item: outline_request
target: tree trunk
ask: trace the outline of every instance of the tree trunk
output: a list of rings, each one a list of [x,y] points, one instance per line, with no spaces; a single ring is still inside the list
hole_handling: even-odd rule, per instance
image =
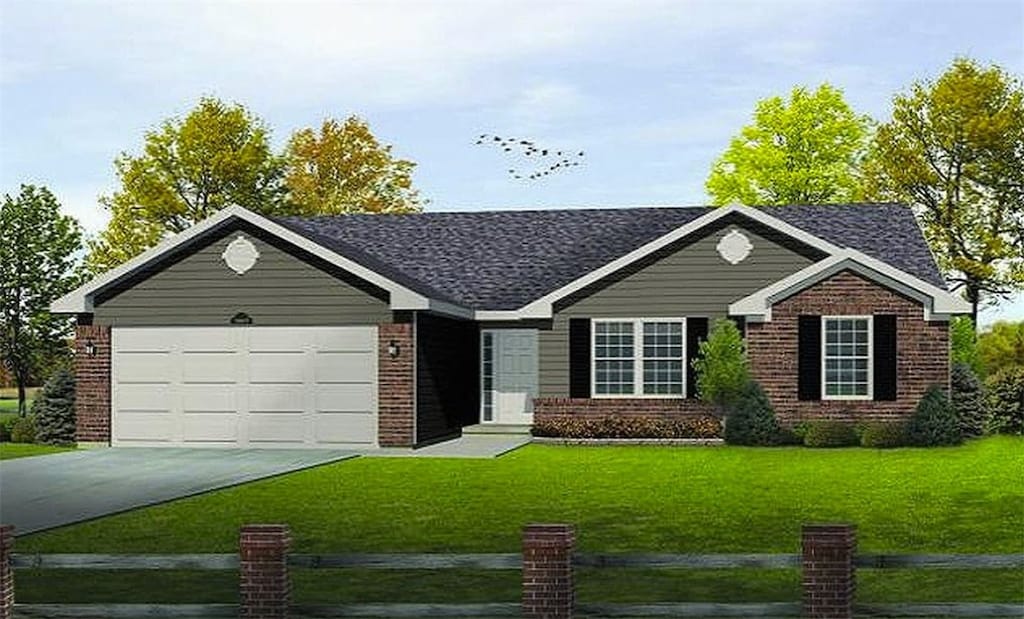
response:
[[[977,322],[979,303],[980,305],[980,287],[976,284],[972,282],[968,282],[965,288],[965,295],[967,300],[971,305],[971,315],[972,325],[976,335],[978,331],[978,320]]]
[[[20,372],[16,372],[15,375],[17,383],[18,395],[18,415],[23,418],[27,412],[26,401],[25,378]]]

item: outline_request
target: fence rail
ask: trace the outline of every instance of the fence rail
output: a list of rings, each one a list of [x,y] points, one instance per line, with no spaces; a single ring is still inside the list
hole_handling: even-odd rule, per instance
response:
[[[779,617],[816,616],[816,609],[827,608],[831,617],[1023,617],[1024,603],[953,603],[855,604],[855,569],[1024,569],[1024,553],[993,555],[965,554],[857,554],[854,528],[850,525],[805,525],[801,554],[607,554],[575,553],[575,530],[569,525],[528,525],[524,530],[522,553],[408,554],[290,554],[290,532],[285,525],[250,525],[243,528],[238,554],[186,554],[164,555],[112,554],[12,554],[13,530],[0,525],[0,619],[14,616],[36,619],[103,617],[114,619],[207,617],[212,618],[242,616],[255,618],[306,617],[556,617]],[[479,570],[522,570],[522,603],[435,604],[429,603],[369,603],[326,605],[291,604],[288,569],[348,568],[402,570],[474,569]],[[788,569],[802,569],[803,602],[733,603],[677,602],[617,604],[576,603],[574,583],[576,568]],[[14,604],[13,569],[134,570],[239,570],[242,604]]]

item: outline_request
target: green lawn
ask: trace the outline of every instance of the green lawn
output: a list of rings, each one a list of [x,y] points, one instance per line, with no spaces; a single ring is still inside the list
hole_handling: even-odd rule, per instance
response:
[[[4,442],[0,444],[0,460],[28,457],[58,453],[70,450],[70,448],[56,447],[45,445],[14,443]]]
[[[521,525],[530,522],[569,522],[577,524],[579,549],[592,552],[797,552],[801,522],[857,522],[861,552],[1024,553],[1024,440],[998,436],[957,448],[877,450],[529,446],[496,460],[356,459],[17,540],[19,552],[230,552],[236,550],[238,525],[248,522],[289,522],[298,552],[517,552]],[[579,575],[581,601],[731,600],[746,601],[797,600],[800,576],[795,570],[661,571],[586,570]],[[517,573],[336,571],[295,573],[297,601],[382,600],[421,601],[517,600]],[[236,600],[234,574],[156,574],[124,573],[69,576],[53,573],[19,573],[19,597],[24,601],[158,601],[184,589],[195,602]],[[971,572],[861,570],[860,601],[1024,600],[1022,572],[1011,570]]]

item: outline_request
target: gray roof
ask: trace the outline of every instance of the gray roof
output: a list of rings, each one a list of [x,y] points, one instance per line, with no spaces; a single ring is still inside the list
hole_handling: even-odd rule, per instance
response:
[[[425,213],[402,215],[357,215],[274,218],[282,225],[424,295],[474,309],[516,309],[709,212],[712,207],[639,207],[635,208]],[[878,205],[774,206],[768,211],[779,219],[838,246],[853,248],[945,289],[944,283],[910,209],[903,205]]]

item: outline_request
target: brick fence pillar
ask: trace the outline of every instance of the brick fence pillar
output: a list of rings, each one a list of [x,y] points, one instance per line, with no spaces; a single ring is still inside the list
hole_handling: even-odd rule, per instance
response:
[[[240,617],[244,619],[285,619],[288,615],[290,600],[290,583],[287,565],[287,558],[291,543],[291,537],[288,525],[280,524],[257,524],[242,526],[240,535]]]
[[[802,529],[802,568],[803,616],[815,619],[848,619],[852,617],[855,591],[855,575],[854,558],[856,550],[856,530],[853,524],[821,524],[817,525],[804,525]]]
[[[575,531],[571,524],[531,524],[524,527],[523,533],[522,580],[522,617],[537,619],[567,619],[573,616],[575,601],[574,577],[572,564],[575,544]]]
[[[14,525],[0,525],[0,619],[12,619],[15,600],[13,570],[11,562],[11,555],[13,551],[14,539]]]
[[[75,409],[76,413],[76,441],[80,443],[109,444],[111,433],[111,409],[110,405],[111,377],[110,328],[102,325],[80,325],[76,326],[74,369],[76,381]]]
[[[415,346],[413,326],[411,323],[383,323],[378,326],[378,376],[379,380],[378,415],[378,442],[381,447],[412,447],[415,443],[415,381],[414,370]],[[395,351],[393,357],[388,349]]]

